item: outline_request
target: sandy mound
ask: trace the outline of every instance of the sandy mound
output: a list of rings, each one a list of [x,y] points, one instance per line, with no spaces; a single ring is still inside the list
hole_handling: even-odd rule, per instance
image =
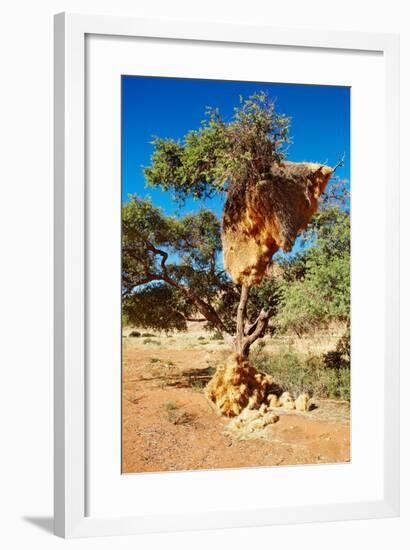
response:
[[[216,407],[219,413],[229,417],[237,416],[247,407],[250,409],[258,408],[263,402],[268,394],[268,390],[272,390],[273,380],[271,376],[260,372],[237,354],[233,354],[228,357],[223,365],[218,368],[215,374],[208,384],[205,389],[205,395]]]
[[[248,421],[248,414],[244,410],[257,412],[259,416],[270,412],[275,409],[295,410],[299,412],[305,412],[309,410],[311,400],[307,394],[300,394],[295,401],[289,392],[282,393],[278,385],[274,383],[272,376],[258,371],[243,358],[237,354],[231,354],[217,370],[205,388],[205,395],[216,407],[220,414],[230,417],[238,417],[244,411],[244,418]]]
[[[301,394],[295,401],[295,409],[299,412],[305,412],[309,411],[310,407],[310,399],[308,395],[306,394]]]
[[[263,430],[268,426],[276,423],[280,418],[273,411],[269,411],[265,404],[258,409],[245,408],[242,412],[229,423],[227,429],[230,431],[235,433],[240,436],[247,436],[251,434],[257,434]]]
[[[289,411],[294,410],[301,412],[305,412],[309,410],[309,406],[310,400],[308,394],[302,394],[294,401],[289,392],[285,392],[279,397],[275,394],[270,394],[265,398],[268,404],[264,403],[257,408],[251,400],[248,405],[240,414],[230,421],[227,427],[228,431],[242,438],[253,437],[265,437],[264,430],[266,427],[274,424],[279,421],[280,417],[277,413],[279,413],[280,409]]]

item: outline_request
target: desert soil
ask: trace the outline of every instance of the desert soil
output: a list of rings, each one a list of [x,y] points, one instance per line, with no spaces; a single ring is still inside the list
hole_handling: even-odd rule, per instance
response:
[[[192,339],[185,339],[158,337],[146,339],[142,338],[123,338],[122,403],[122,473],[128,473],[267,466],[348,462],[350,458],[350,408],[348,403],[323,400],[312,400],[316,408],[305,414],[278,410],[279,421],[254,437],[242,438],[227,430],[229,419],[218,416],[203,394],[202,388],[212,374],[212,368],[218,363],[223,352],[223,345],[219,342],[198,341],[197,335]]]

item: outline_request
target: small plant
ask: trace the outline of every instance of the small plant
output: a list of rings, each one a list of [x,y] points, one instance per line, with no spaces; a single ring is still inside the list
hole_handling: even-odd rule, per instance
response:
[[[178,409],[178,406],[175,402],[171,401],[167,401],[163,406],[166,412],[169,412],[174,411]]]
[[[175,402],[171,401],[167,401],[163,407],[165,411],[168,421],[175,425],[182,425],[191,423],[194,419],[193,415],[185,411],[181,410],[179,406]]]
[[[203,390],[207,383],[199,380],[196,380],[192,382],[191,387],[193,391],[200,393],[202,393]]]
[[[143,341],[144,346],[145,344],[149,344],[160,345],[160,344],[161,343],[156,340],[154,340],[150,338],[145,338]]]
[[[205,337],[204,336],[200,336],[199,335],[198,340],[201,341],[205,340]]]
[[[337,351],[343,355],[349,362],[350,364],[351,346],[351,334],[350,325],[349,325],[345,333],[340,339],[337,344],[336,348],[336,352]]]
[[[143,333],[142,332],[141,337],[148,338],[156,337],[156,335],[155,334],[147,333]]]
[[[156,357],[151,357],[149,361],[151,362],[149,363],[157,363],[161,362],[161,359],[160,359]]]
[[[259,340],[256,345],[255,353],[258,357],[262,351],[263,351],[266,346],[266,341],[264,340]]]
[[[221,334],[217,332],[213,333],[210,339],[214,341],[223,340],[223,338]]]
[[[141,337],[141,333],[138,331],[134,330],[130,332],[128,336],[131,337]]]

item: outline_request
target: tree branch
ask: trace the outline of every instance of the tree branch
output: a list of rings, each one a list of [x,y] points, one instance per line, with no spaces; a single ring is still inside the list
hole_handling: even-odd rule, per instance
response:
[[[206,320],[213,324],[218,331],[223,336],[224,340],[230,343],[232,342],[232,337],[229,333],[226,327],[218,315],[215,309],[201,298],[193,291],[189,288],[176,281],[169,276],[166,265],[166,262],[168,258],[168,254],[164,251],[155,247],[151,242],[147,241],[146,242],[147,249],[154,253],[161,256],[161,263],[162,275],[155,276],[158,280],[162,280],[175,288],[184,294],[196,307]]]
[[[338,167],[342,167],[344,166],[345,156],[345,151],[342,156],[334,167],[333,166],[332,172],[334,173],[337,169]]]
[[[252,323],[245,323],[245,330],[244,332],[246,336],[247,336],[253,333],[256,328],[257,325],[259,320],[259,314],[258,316],[254,322]]]
[[[149,282],[163,280],[163,279],[162,275],[158,274],[145,274],[147,275],[143,278],[138,280],[137,284],[133,281],[125,281],[124,283],[124,276],[123,279],[123,285],[125,289],[122,294],[125,296],[130,293],[131,293],[133,289],[137,286],[140,286],[149,283]]]
[[[243,353],[246,357],[248,355],[250,347],[256,340],[263,336],[269,322],[269,320],[273,314],[273,311],[270,312],[262,309],[258,316],[257,320],[253,323],[252,327],[254,327],[250,334],[248,330],[248,335],[244,338],[243,343]]]
[[[153,244],[148,241],[147,242],[147,247],[149,250],[162,257],[161,262],[161,268],[164,273],[167,273],[166,262],[168,258],[168,253],[155,247]]]

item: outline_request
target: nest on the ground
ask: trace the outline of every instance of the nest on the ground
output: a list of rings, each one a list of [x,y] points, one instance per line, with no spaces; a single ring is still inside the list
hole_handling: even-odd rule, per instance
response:
[[[239,415],[244,408],[258,408],[265,400],[268,393],[280,391],[279,387],[273,382],[272,376],[259,371],[254,367],[245,359],[238,354],[233,354],[228,356],[224,364],[220,365],[212,378],[205,388],[205,395],[215,406],[218,412],[225,416],[233,417]]]
[[[260,282],[274,253],[281,247],[286,253],[291,250],[298,234],[307,227],[318,207],[318,199],[325,189],[333,171],[331,167],[313,163],[282,162],[273,164],[270,173],[261,181],[254,183],[246,181],[233,182],[228,192],[223,214],[222,227],[222,237],[225,268],[231,275],[235,283],[252,285]]]

